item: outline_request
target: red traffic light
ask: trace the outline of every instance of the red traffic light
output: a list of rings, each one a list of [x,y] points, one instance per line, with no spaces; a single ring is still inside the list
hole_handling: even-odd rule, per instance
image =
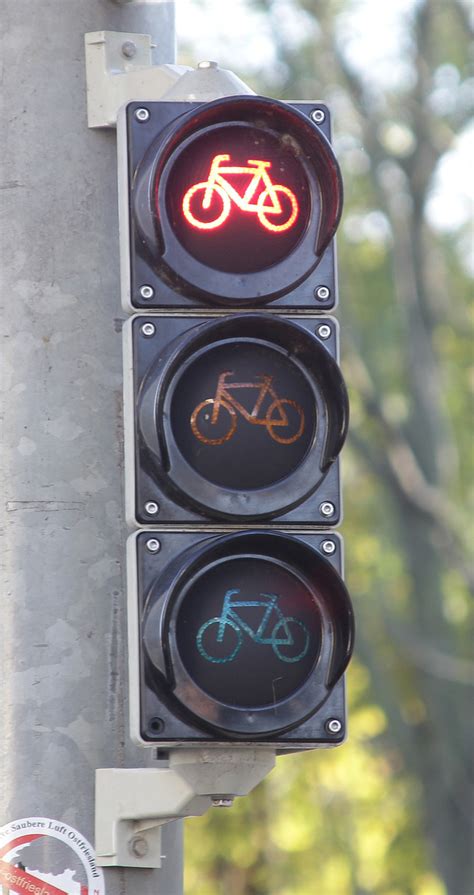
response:
[[[259,304],[289,293],[305,280],[319,263],[336,230],[342,207],[342,183],[339,168],[328,139],[306,114],[291,105],[261,97],[247,96],[226,98],[198,106],[177,117],[160,129],[133,171],[133,192],[131,208],[131,227],[138,251],[165,285],[198,299],[220,304]]]
[[[310,207],[308,179],[300,162],[271,135],[253,128],[222,127],[193,142],[187,152],[182,153],[169,178],[167,192],[167,206],[175,234],[184,248],[197,260],[217,270],[232,273],[250,273],[279,262],[296,247],[308,223]],[[227,146],[229,152],[219,152]]]

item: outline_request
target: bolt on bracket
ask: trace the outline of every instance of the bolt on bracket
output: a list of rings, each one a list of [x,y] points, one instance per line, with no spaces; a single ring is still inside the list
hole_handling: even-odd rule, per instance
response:
[[[116,128],[118,109],[129,101],[159,100],[185,72],[189,71],[189,67],[171,64],[152,65],[152,50],[154,46],[151,35],[109,31],[99,31],[85,33],[85,52],[87,87],[88,127],[93,128]]]
[[[130,769],[107,768],[96,770],[96,852],[98,866],[158,868],[162,867],[161,840],[161,827],[165,824],[181,818],[203,815],[212,805],[220,807],[230,804],[235,796],[247,795],[273,769],[275,762],[275,752],[264,748],[244,749],[180,749],[170,752],[169,767]]]

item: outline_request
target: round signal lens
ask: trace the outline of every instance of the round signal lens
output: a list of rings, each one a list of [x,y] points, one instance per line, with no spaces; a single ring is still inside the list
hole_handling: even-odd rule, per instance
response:
[[[321,641],[321,616],[313,595],[304,581],[276,561],[243,557],[229,560],[207,568],[187,591],[178,614],[176,626],[177,645],[185,668],[195,684],[212,698],[231,706],[242,708],[266,707],[286,699],[301,688],[311,673],[320,655]]]
[[[207,481],[219,486],[240,490],[264,488],[290,476],[302,463],[313,441],[316,425],[317,406],[314,394],[300,367],[282,351],[256,341],[236,341],[212,346],[192,359],[176,384],[171,405],[171,424],[178,447],[190,466]]]
[[[176,160],[168,178],[166,200],[171,227],[185,250],[197,260],[217,270],[229,273],[251,273],[270,267],[287,257],[299,242],[307,226],[311,210],[311,196],[307,174],[296,144],[288,135],[279,135],[254,126],[222,126],[212,129],[189,143]]]

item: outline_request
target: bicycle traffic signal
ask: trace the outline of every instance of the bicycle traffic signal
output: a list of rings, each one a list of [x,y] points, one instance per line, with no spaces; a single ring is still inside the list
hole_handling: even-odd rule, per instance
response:
[[[207,104],[164,102],[128,105],[121,123],[121,142],[127,144],[120,169],[123,306],[128,310],[203,307],[257,307],[270,302],[276,308],[328,309],[334,306],[336,289],[332,241],[342,210],[342,183],[339,168],[329,141],[329,117],[326,109],[307,103],[284,104],[263,97],[247,96],[221,99]],[[320,128],[313,123],[311,114],[321,122]]]
[[[260,97],[242,96],[205,103],[130,103],[118,128],[121,159],[119,174],[123,307],[137,312],[124,326],[126,511],[129,525],[140,530],[128,540],[128,569],[132,735],[139,743],[169,746],[182,744],[264,742],[283,751],[341,742],[345,730],[344,672],[352,652],[353,612],[342,577],[341,539],[326,530],[342,516],[338,457],[347,432],[348,400],[338,361],[338,324],[320,313],[335,306],[337,296],[333,238],[341,214],[342,194],[340,172],[329,141],[329,116],[325,107],[307,103],[284,104]]]
[[[127,412],[126,442],[127,474],[126,481],[127,516],[131,524],[222,522],[246,523],[271,519],[295,524],[336,523],[340,516],[339,472],[337,458],[345,438],[348,414],[347,394],[337,362],[337,331],[335,321],[324,317],[317,321],[297,318],[277,318],[256,313],[220,318],[133,317],[126,326],[127,351],[132,372],[127,389]]]
[[[130,538],[128,560],[132,706],[132,733],[139,742],[160,744],[257,741],[274,744],[282,751],[340,742],[344,737],[344,688],[342,676],[351,655],[353,640],[353,615],[349,597],[341,578],[341,544],[337,537],[322,534],[290,535],[281,532],[252,530],[216,535],[202,532],[191,534],[144,530]]]

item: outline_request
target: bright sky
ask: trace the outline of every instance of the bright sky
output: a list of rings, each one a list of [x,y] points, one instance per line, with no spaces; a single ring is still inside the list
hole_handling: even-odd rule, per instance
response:
[[[318,35],[311,17],[303,11],[295,8],[291,0],[274,0],[272,18],[258,10],[252,0],[176,0],[178,37],[194,45],[197,58],[213,58],[217,47],[221,62],[229,61],[249,70],[260,70],[277,63],[272,29],[278,29],[279,35],[289,44],[296,45],[312,31],[317,41]],[[339,16],[339,29],[347,51],[358,68],[366,71],[376,64],[377,78],[389,82],[393,77],[394,61],[398,78],[405,71],[401,57],[409,49],[404,39],[403,19],[415,8],[417,0],[352,0],[352,9]]]
[[[257,10],[252,0],[176,0],[178,41],[191,45],[195,62],[211,59],[225,67],[267,74],[269,82],[278,77],[279,67],[274,38],[275,30],[287,42],[296,47],[312,31],[316,45],[320,36],[309,16],[300,10],[296,13],[291,0],[275,0],[272,18]],[[405,18],[411,14],[419,0],[352,0],[352,9],[339,17],[339,31],[352,63],[373,82],[373,73],[377,72],[377,83],[386,86],[408,84],[413,75],[409,62],[410,48],[403,25]],[[455,147],[443,160],[438,172],[428,210],[431,222],[441,230],[454,230],[472,218],[474,195],[474,179],[472,175],[472,159],[474,155],[474,125],[458,139]],[[442,66],[433,96],[438,108],[448,106],[458,73],[452,66]],[[409,141],[410,134],[399,131],[398,137]]]
[[[252,0],[182,0],[176,0],[178,45],[180,39],[192,45],[196,54],[196,61],[213,59],[218,55],[217,61],[224,67],[232,65],[250,71],[260,71],[272,66],[277,62],[271,24],[268,16],[252,7]],[[292,17],[291,30],[299,30],[295,15],[288,15],[290,3],[285,0],[280,4],[288,9],[282,24],[287,24]]]

